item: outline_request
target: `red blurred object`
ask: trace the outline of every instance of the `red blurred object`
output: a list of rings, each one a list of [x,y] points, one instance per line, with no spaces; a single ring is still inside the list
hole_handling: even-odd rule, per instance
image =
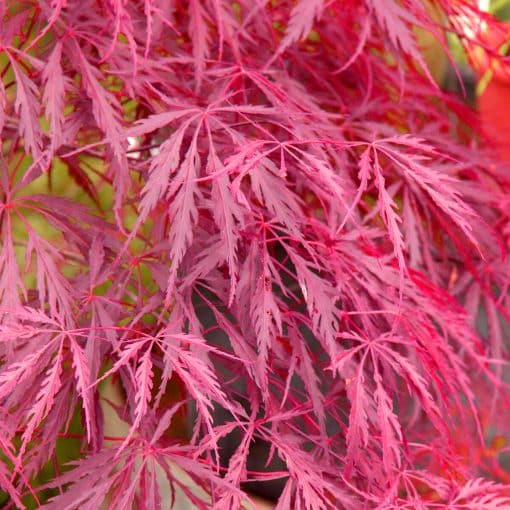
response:
[[[488,69],[492,69],[492,76],[488,84],[477,99],[479,112],[486,132],[495,143],[495,147],[501,158],[510,165],[510,117],[508,113],[510,109],[510,66],[491,65],[490,58],[478,59],[479,64],[477,71],[479,78],[483,77]],[[498,32],[490,31],[487,35],[487,40],[496,53],[505,42],[510,39],[510,22],[502,24],[507,28]]]

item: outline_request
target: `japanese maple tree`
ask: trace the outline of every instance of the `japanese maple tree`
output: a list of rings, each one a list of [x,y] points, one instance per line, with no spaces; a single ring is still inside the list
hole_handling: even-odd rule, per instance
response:
[[[510,474],[503,465],[510,431],[507,362],[509,308],[509,171],[493,157],[475,113],[458,97],[443,91],[432,75],[419,33],[428,33],[448,59],[448,33],[487,58],[507,61],[485,43],[484,29],[504,30],[471,0],[49,0],[1,0],[0,5],[0,477],[0,501],[5,508],[96,509],[167,509],[178,493],[198,508],[238,509],[247,498],[247,487],[279,479],[282,487],[277,510],[510,509]],[[252,469],[249,459],[255,443],[269,444],[261,469]],[[224,444],[236,436],[234,453],[225,459]],[[112,433],[112,419],[125,425]]]

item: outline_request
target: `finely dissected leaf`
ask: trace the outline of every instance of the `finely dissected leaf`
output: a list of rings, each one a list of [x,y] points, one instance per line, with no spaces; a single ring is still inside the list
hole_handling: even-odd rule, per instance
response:
[[[36,160],[40,156],[41,144],[41,136],[39,123],[38,119],[40,107],[37,97],[38,93],[38,87],[21,69],[14,55],[9,55],[11,65],[16,81],[17,88],[16,93],[16,101],[14,105],[16,111],[19,115],[20,128],[20,133],[23,137],[33,156]]]
[[[306,302],[309,314],[312,320],[313,329],[318,338],[323,344],[328,354],[332,356],[336,353],[335,338],[338,331],[338,310],[336,304],[336,294],[328,281],[321,278],[312,270],[313,266],[308,266],[305,260],[295,253],[289,252],[289,255],[296,268],[297,278],[300,287]]]
[[[75,463],[75,468],[49,484],[55,487],[62,486],[66,483],[73,482],[72,489],[53,498],[44,506],[49,509],[54,508],[88,508],[93,509],[95,504],[100,506],[105,499],[110,489],[116,480],[117,476],[113,477],[108,476],[116,466],[115,457],[116,449],[107,449],[103,451],[92,455]],[[127,468],[132,467],[128,464]]]
[[[192,397],[195,401],[197,406],[200,411],[200,416],[209,428],[212,424],[211,409],[214,401],[227,408],[231,408],[220,386],[216,376],[208,362],[207,357],[201,360],[200,351],[204,348],[202,339],[190,337],[183,335],[166,335],[161,339],[165,341],[162,346],[167,360],[183,382]],[[198,349],[189,350],[185,348],[172,345],[172,343],[179,340],[192,342]]]
[[[346,436],[347,452],[346,452],[348,460],[352,462],[357,458],[361,458],[360,449],[368,446],[369,434],[369,430],[368,411],[370,413],[371,399],[367,394],[365,387],[365,378],[362,371],[362,367],[360,367],[353,377],[347,381],[347,394],[351,404],[349,416],[349,428]]]
[[[414,34],[407,29],[408,24],[417,24],[417,20],[414,15],[396,3],[391,1],[369,1],[368,4],[373,8],[376,19],[380,24],[388,33],[390,39],[395,46],[400,46],[402,50],[414,56],[420,55],[419,54]]]
[[[285,185],[285,181],[281,177],[274,174],[275,168],[272,162],[266,158],[262,157],[255,166],[252,162],[249,162],[251,184],[255,195],[258,200],[264,204],[269,212],[289,229],[291,233],[299,235],[299,227],[296,221],[300,216],[300,207],[301,199],[297,196],[291,193]]]
[[[107,138],[107,141],[113,145],[116,156],[119,160],[123,158],[123,144],[120,139],[122,135],[122,130],[120,124],[119,114],[115,107],[116,102],[113,95],[99,84],[100,73],[86,58],[80,48],[75,44],[71,46],[71,51],[78,69],[82,74],[84,88],[92,103],[92,111],[95,119],[98,125],[104,132]]]
[[[223,175],[213,181],[211,197],[213,202],[213,213],[216,224],[220,230],[220,234],[224,245],[223,249],[218,250],[219,255],[223,252],[228,265],[231,281],[229,301],[229,307],[233,300],[239,275],[238,272],[238,261],[237,246],[240,237],[239,230],[243,223],[243,216],[241,208],[233,199],[227,177]],[[212,173],[222,168],[221,162],[215,154],[211,154],[208,163],[208,171]]]
[[[51,121],[52,143],[52,153],[59,148],[63,141],[62,125],[64,121],[64,113],[66,86],[67,88],[66,78],[63,72],[61,64],[62,52],[62,45],[59,41],[55,46],[49,59],[47,65],[43,70],[43,81],[45,84],[43,99],[45,104],[45,115]]]
[[[190,146],[179,170],[167,194],[171,201],[169,208],[169,215],[172,220],[172,224],[169,237],[171,248],[171,255],[172,265],[170,269],[170,273],[167,294],[167,300],[173,288],[178,270],[189,245],[193,238],[193,233],[194,225],[198,219],[198,211],[195,202],[195,196],[200,196],[198,188],[195,182],[200,164],[200,158],[198,154],[196,136],[194,136]]]
[[[139,425],[142,418],[147,412],[151,397],[151,391],[153,384],[152,380],[153,374],[150,349],[147,349],[145,353],[141,356],[135,375],[135,377],[139,385],[138,391],[135,396],[136,407],[135,410],[135,419],[133,424],[133,428],[136,429]]]
[[[63,345],[61,344],[54,359],[52,361],[52,365],[48,368],[43,381],[39,390],[35,404],[30,410],[26,426],[22,438],[24,447],[31,440],[35,429],[50,412],[54,404],[56,394],[60,389],[62,383],[61,379],[63,355]]]
[[[0,398],[6,398],[11,392],[15,390],[17,385],[27,384],[27,382],[33,380],[34,376],[41,370],[41,367],[46,360],[45,355],[47,356],[48,346],[45,346],[28,354],[21,360],[12,362],[8,365],[3,365],[0,375],[0,381],[1,385],[0,394]],[[5,332],[2,332],[2,341],[4,337]]]
[[[261,271],[258,276],[251,305],[251,312],[254,329],[256,335],[259,355],[258,362],[259,369],[262,373],[261,378],[267,377],[266,373],[269,347],[275,337],[282,334],[282,320],[280,311],[272,290],[272,279],[267,263],[263,257],[261,267]]]
[[[190,7],[189,12],[190,18],[189,31],[193,44],[193,55],[195,63],[196,75],[196,87],[199,91],[202,82],[205,65],[205,60],[209,55],[209,47],[208,47],[210,38],[207,24],[205,11],[201,3],[197,0],[190,0]]]
[[[225,477],[235,488],[237,486],[243,481],[247,479],[246,470],[247,459],[249,454],[250,444],[253,437],[253,426],[246,433],[238,446],[236,451],[229,461],[228,470]],[[226,508],[239,507],[242,502],[241,495],[236,491],[229,491],[216,502],[215,507],[219,510],[222,508]]]
[[[180,162],[180,153],[184,135],[188,124],[186,123],[181,126],[162,145],[159,154],[151,161],[150,176],[142,192],[143,196],[140,205],[140,216],[142,220],[146,218],[149,213],[155,206],[158,200],[166,195],[170,178],[177,169]]]
[[[396,205],[388,191],[383,174],[382,170],[379,164],[377,154],[374,154],[374,160],[375,185],[378,191],[378,195],[379,211],[387,228],[389,235],[394,247],[394,251],[400,267],[402,270],[405,265],[404,255],[403,251],[404,245],[402,234],[399,227],[401,220],[400,216],[395,212]]]
[[[300,0],[294,7],[291,14],[284,38],[282,39],[281,46],[285,48],[293,43],[301,40],[307,37],[313,26],[314,20],[320,16],[324,7],[324,0]]]
[[[451,177],[431,168],[425,167],[423,163],[430,159],[436,153],[422,140],[407,136],[387,140],[391,143],[401,143],[409,147],[425,152],[425,154],[414,154],[404,158],[392,149],[387,149],[386,140],[381,143],[385,147],[384,151],[414,183],[425,191],[439,208],[459,227],[476,247],[478,243],[471,234],[472,227],[466,219],[476,214],[461,198],[460,193],[453,187],[455,180]]]
[[[24,289],[24,287],[15,254],[13,244],[13,239],[8,227],[0,254],[0,302],[3,308],[12,311],[16,310],[20,304],[19,291]]]
[[[376,380],[375,400],[377,404],[377,417],[381,432],[381,440],[382,444],[384,468],[388,473],[392,473],[393,467],[400,468],[401,460],[400,443],[403,439],[400,424],[398,418],[393,411],[393,404],[388,393],[384,390],[380,376]]]
[[[510,503],[510,498],[505,493],[505,488],[493,482],[479,478],[468,480],[463,486],[459,486],[454,495],[449,501],[449,505],[454,509],[463,508],[473,509],[478,508],[481,510],[497,510],[506,508]]]
[[[278,510],[507,509],[510,480],[504,465],[510,428],[508,353],[510,314],[508,256],[510,175],[484,117],[486,101],[502,82],[494,81],[479,98],[478,113],[444,87],[450,40],[462,46],[479,76],[487,65],[498,81],[505,68],[502,43],[508,28],[469,0],[327,0],[265,1],[175,0],[4,0],[0,6],[0,506],[89,510],[179,508],[187,503],[199,509],[241,508],[250,492],[272,490]],[[494,99],[504,118],[504,98]]]
[[[8,497],[19,507],[17,508],[22,508],[23,504],[19,495],[17,489],[13,484],[11,480],[11,472],[6,465],[2,462],[0,465],[0,488],[2,492],[7,493]]]
[[[70,343],[73,365],[78,391],[82,401],[85,418],[88,441],[96,441],[92,434],[94,415],[95,413],[92,401],[91,393],[89,388],[91,384],[90,369],[83,349],[73,337],[70,337]]]
[[[26,246],[27,266],[31,261],[33,252],[36,256],[37,272],[37,288],[39,295],[39,300],[42,305],[48,304],[50,315],[54,317],[60,317],[66,320],[70,320],[72,314],[71,310],[72,304],[71,289],[69,283],[61,274],[58,268],[58,263],[63,261],[62,257],[52,245],[29,230],[29,238]]]

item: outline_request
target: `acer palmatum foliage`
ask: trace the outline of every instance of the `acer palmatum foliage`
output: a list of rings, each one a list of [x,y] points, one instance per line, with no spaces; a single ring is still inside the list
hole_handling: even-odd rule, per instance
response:
[[[245,497],[244,482],[280,478],[286,481],[277,509],[509,509],[510,476],[500,464],[510,426],[505,380],[508,303],[508,174],[481,152],[476,115],[433,83],[414,28],[429,30],[446,49],[446,31],[458,34],[465,44],[484,46],[483,27],[499,28],[469,0],[264,1],[188,0],[1,1],[0,322],[0,482],[5,508],[167,508],[177,491],[199,508],[239,508]],[[270,443],[269,457],[279,458],[286,470],[261,474],[246,467],[251,447],[257,440]],[[235,432],[241,439],[227,466],[220,466],[221,441]],[[194,408],[197,418],[189,435],[175,432]],[[114,419],[127,425],[125,434],[108,432]],[[110,401],[108,386],[118,389],[121,404]]]

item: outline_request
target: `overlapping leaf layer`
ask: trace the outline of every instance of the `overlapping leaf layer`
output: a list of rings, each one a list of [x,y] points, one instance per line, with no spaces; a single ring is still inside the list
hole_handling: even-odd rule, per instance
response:
[[[90,0],[14,1],[0,1],[0,133],[0,486],[6,508],[99,509],[163,509],[179,494],[199,508],[238,509],[245,499],[245,482],[285,481],[277,509],[509,509],[510,477],[502,464],[510,431],[506,379],[509,303],[508,233],[508,172],[482,150],[477,115],[434,83],[420,33],[433,33],[442,59],[448,30],[467,44],[483,43],[482,28],[499,26],[467,0],[331,0]],[[269,443],[266,472],[249,468],[250,451],[257,442]],[[221,463],[223,442],[235,434],[240,440],[228,463]],[[114,420],[125,425],[125,433],[111,431]],[[276,458],[285,469],[271,469]],[[186,416],[196,418],[186,431]]]

